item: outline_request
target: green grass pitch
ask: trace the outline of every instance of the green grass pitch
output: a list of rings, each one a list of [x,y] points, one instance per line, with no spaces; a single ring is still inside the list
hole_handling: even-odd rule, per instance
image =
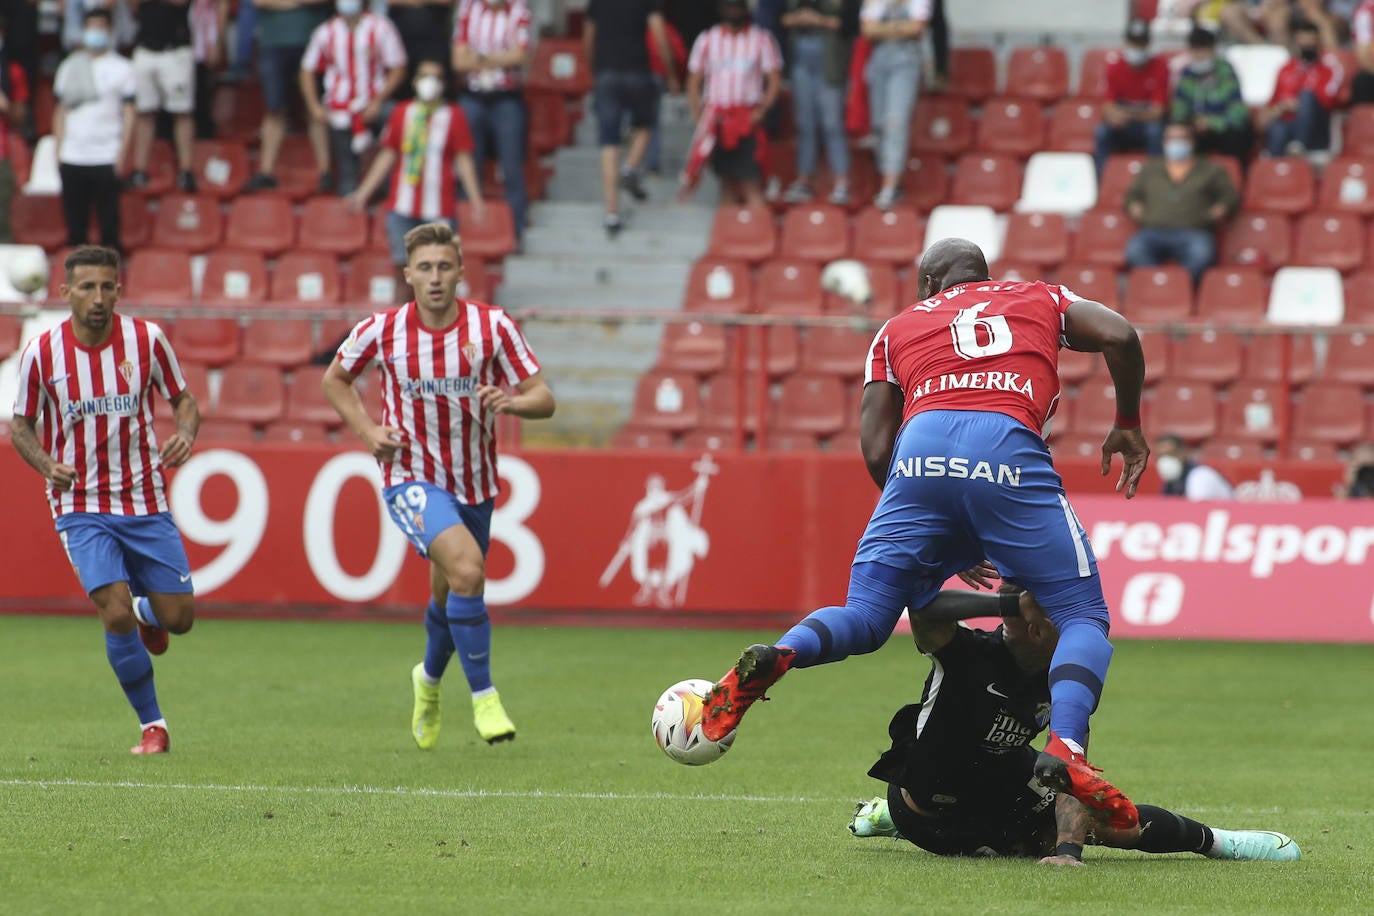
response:
[[[1374,647],[1147,643],[1120,643],[1094,734],[1094,760],[1137,800],[1160,804],[1218,826],[1273,828],[1292,834],[1304,850],[1300,863],[1242,863],[1088,850],[1088,869],[1057,870],[1023,862],[938,860],[902,842],[851,837],[844,828],[854,803],[879,791],[865,770],[883,747],[890,712],[917,695],[927,666],[903,636],[877,654],[788,676],[752,714],[732,752],[699,770],[675,765],[656,749],[647,722],[660,690],[684,676],[716,677],[755,633],[498,627],[495,675],[520,734],[514,743],[488,747],[475,736],[459,671],[451,671],[440,749],[420,753],[409,738],[409,671],[423,649],[421,625],[203,621],[157,662],[158,686],[172,732],[172,754],[145,760],[127,754],[137,726],[105,662],[99,626],[93,619],[0,617],[3,724],[0,728],[0,912],[343,913],[1020,913],[1349,913],[1374,911]]]

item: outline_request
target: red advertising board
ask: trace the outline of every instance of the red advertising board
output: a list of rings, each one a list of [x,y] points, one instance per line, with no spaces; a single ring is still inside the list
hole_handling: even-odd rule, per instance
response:
[[[501,462],[503,492],[494,515],[487,598],[497,608],[554,612],[568,619],[728,625],[789,622],[817,606],[843,602],[851,553],[878,495],[854,455],[827,453],[689,455],[679,452],[557,451],[506,455]],[[1371,602],[1374,597],[1374,515],[1363,505],[1310,497],[1300,502],[1189,503],[1146,495],[1126,502],[1087,464],[1066,462],[1063,471],[1076,509],[1097,550],[1116,636],[1374,642]],[[335,613],[407,612],[424,603],[428,571],[387,518],[376,489],[376,467],[366,454],[323,447],[257,446],[243,449],[205,448],[172,478],[171,506],[185,537],[202,603],[287,613],[315,607]],[[7,542],[1,606],[12,610],[81,605],[81,595],[52,529],[40,481],[11,450],[0,450]],[[1261,479],[1272,496],[1329,492],[1340,467],[1288,466],[1264,476],[1257,467],[1229,468],[1236,481]]]

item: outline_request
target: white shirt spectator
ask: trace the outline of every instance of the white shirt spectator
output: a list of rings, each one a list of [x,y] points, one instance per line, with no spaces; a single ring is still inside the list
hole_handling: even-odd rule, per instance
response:
[[[1187,472],[1184,483],[1184,497],[1190,501],[1205,501],[1230,500],[1234,498],[1234,490],[1230,483],[1214,468],[1202,464],[1194,466]]]
[[[70,165],[87,166],[114,165],[120,156],[123,125],[123,106],[134,101],[136,88],[134,68],[128,59],[112,51],[93,56],[81,51],[68,56],[59,67],[54,80],[54,94],[58,101],[63,102],[65,115],[62,145],[58,151],[59,162]],[[93,98],[74,105],[70,101],[74,93],[81,93],[74,81],[79,78],[81,66],[78,55],[89,60],[95,93]]]

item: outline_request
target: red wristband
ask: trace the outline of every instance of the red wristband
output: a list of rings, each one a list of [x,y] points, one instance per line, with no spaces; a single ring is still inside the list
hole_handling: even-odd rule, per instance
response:
[[[1135,430],[1141,428],[1141,421],[1138,414],[1129,418],[1117,412],[1115,419],[1115,427],[1125,430]]]

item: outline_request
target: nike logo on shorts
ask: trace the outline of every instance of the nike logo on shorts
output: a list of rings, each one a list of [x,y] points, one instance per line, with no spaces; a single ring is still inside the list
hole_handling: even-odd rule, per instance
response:
[[[187,572],[189,573],[179,576],[180,582],[184,583],[188,582],[191,578],[191,573]]]
[[[993,682],[988,684],[986,688],[987,692],[995,696],[1005,699],[1009,699],[1008,695],[997,690],[995,682]]]

